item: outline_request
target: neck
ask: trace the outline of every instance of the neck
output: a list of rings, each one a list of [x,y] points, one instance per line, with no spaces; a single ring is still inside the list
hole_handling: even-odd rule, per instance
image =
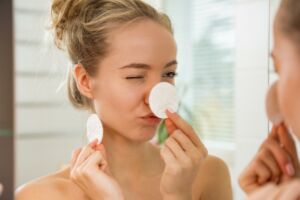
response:
[[[156,175],[161,173],[158,166],[162,163],[159,156],[156,154],[158,150],[151,144],[148,142],[137,142],[133,141],[110,129],[105,128],[104,135],[102,143],[104,144],[106,151],[108,164],[111,172],[113,176],[120,180],[124,179],[128,179],[128,177],[134,177],[147,176],[152,177]]]

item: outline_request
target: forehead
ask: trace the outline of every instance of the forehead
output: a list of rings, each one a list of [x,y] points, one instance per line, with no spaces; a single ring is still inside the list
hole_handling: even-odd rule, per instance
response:
[[[125,27],[120,28],[113,32],[109,38],[108,42],[110,46],[110,51],[109,55],[116,58],[120,60],[126,60],[132,62],[153,62],[153,60],[164,62],[168,62],[176,57],[177,50],[176,49],[176,44],[172,35],[169,30],[164,27],[156,22],[149,20],[140,20],[129,25]]]

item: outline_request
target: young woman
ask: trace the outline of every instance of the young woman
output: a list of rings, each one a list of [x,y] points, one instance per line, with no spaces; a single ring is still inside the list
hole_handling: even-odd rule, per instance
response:
[[[230,177],[226,165],[219,159],[208,154],[206,149],[191,126],[178,115],[171,110],[167,111],[168,118],[166,125],[170,135],[161,149],[153,145],[149,142],[154,136],[160,120],[154,116],[149,107],[148,99],[151,88],[159,82],[168,82],[174,85],[177,65],[176,56],[176,44],[174,40],[171,22],[165,14],[159,12],[141,0],[54,0],[52,6],[52,17],[55,36],[55,42],[58,47],[67,51],[74,65],[69,78],[69,96],[72,104],[78,108],[84,108],[96,113],[103,122],[104,130],[103,143],[99,144],[95,141],[81,149],[74,151],[70,167],[51,175],[33,181],[21,187],[16,194],[18,200],[29,199],[33,200],[86,199],[98,200],[107,199],[125,199],[132,200],[136,199],[209,200],[219,199],[226,200],[232,199]]]
[[[283,0],[275,20],[274,31],[274,48],[272,54],[276,71],[279,76],[276,88],[280,111],[284,119],[284,123],[274,127],[268,138],[264,141],[255,157],[242,174],[239,181],[241,186],[247,194],[252,194],[251,199],[273,199],[296,200],[300,199],[300,166],[295,143],[288,130],[289,128],[292,133],[300,139],[300,47],[300,0]]]

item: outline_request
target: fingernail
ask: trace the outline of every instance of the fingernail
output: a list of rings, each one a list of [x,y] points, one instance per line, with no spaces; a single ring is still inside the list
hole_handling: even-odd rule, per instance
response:
[[[286,169],[289,176],[293,176],[295,174],[295,170],[292,164],[290,163],[286,165]]]
[[[92,148],[96,146],[98,142],[98,139],[95,139],[89,143],[89,146]]]

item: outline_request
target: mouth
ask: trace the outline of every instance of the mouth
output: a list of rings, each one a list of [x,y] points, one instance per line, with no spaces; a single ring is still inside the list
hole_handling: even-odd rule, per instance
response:
[[[146,115],[142,117],[141,116],[141,120],[145,123],[149,125],[158,125],[161,121],[161,119],[157,117],[152,113]]]

